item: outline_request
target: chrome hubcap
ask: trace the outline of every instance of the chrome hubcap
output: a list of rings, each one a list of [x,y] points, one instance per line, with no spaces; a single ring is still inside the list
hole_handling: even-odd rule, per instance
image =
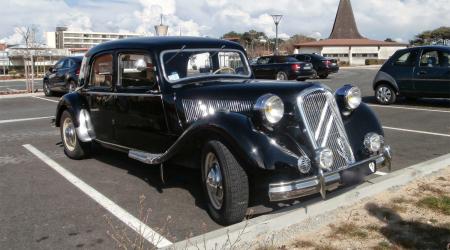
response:
[[[382,102],[387,103],[391,99],[392,95],[392,93],[390,89],[386,87],[382,87],[378,89],[377,94],[377,99]]]
[[[277,74],[277,80],[285,80],[286,78],[284,74],[280,72],[280,73]]]
[[[223,180],[220,165],[215,154],[211,152],[207,154],[205,161],[206,173],[206,187],[210,201],[214,208],[218,210],[222,207],[224,195],[223,190]]]
[[[49,92],[49,88],[48,83],[44,83],[44,89],[45,93],[48,93]]]
[[[70,118],[66,118],[64,121],[63,126],[63,137],[64,143],[67,149],[71,151],[72,151],[75,149],[76,143],[76,134],[75,127],[71,119]]]
[[[73,92],[75,89],[75,85],[72,81],[69,85],[69,93]]]

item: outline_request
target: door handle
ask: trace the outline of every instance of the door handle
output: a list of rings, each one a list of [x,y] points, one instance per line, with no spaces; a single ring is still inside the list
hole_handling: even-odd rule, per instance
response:
[[[428,73],[425,71],[421,71],[417,74],[420,75],[425,75]]]

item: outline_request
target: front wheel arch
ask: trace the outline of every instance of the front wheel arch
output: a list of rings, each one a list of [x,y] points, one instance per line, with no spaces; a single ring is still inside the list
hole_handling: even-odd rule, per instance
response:
[[[388,85],[393,89],[395,90],[395,94],[398,95],[399,95],[399,90],[396,85],[391,83],[392,82],[386,81],[378,81],[374,86],[374,90],[376,90],[379,86],[385,84],[383,85]]]

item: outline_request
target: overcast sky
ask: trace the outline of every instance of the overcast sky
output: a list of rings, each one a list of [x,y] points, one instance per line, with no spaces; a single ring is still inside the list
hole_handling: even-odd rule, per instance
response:
[[[263,31],[270,36],[274,36],[275,28],[270,14],[283,14],[284,18],[279,26],[281,37],[286,37],[299,33],[319,38],[327,38],[332,27],[339,0],[153,0],[16,0],[0,0],[0,14],[1,18],[0,33],[0,40],[12,43],[20,42],[20,36],[14,32],[15,27],[35,25],[39,28],[41,39],[45,31],[54,31],[55,26],[67,26],[73,30],[86,30],[102,32],[127,32],[152,34],[154,30],[153,26],[159,22],[159,14],[163,13],[165,17],[165,22],[170,25],[169,34],[178,35],[180,31],[184,35],[196,35],[218,37],[229,31],[243,32],[252,29]],[[419,32],[443,26],[450,26],[450,7],[449,0],[352,0],[353,7],[360,32],[368,38],[383,40],[388,37],[406,42]]]

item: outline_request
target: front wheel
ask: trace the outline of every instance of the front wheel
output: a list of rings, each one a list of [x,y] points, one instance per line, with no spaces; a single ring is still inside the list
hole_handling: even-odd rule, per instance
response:
[[[85,158],[90,154],[91,150],[91,146],[92,146],[90,142],[83,142],[79,140],[77,135],[73,117],[66,109],[62,114],[60,122],[60,130],[62,142],[64,146],[64,151],[66,155],[70,158],[79,160]]]
[[[53,95],[53,93],[50,88],[49,83],[48,81],[44,81],[43,84],[43,89],[45,96],[49,97]]]
[[[380,84],[382,85],[377,86],[375,90],[375,96],[378,103],[385,105],[387,105],[395,103],[397,97],[394,89],[389,85],[385,84]]]
[[[237,161],[233,155],[224,144],[218,141],[210,141],[203,147],[202,158],[202,181],[208,203],[207,204],[208,211],[213,220],[222,225],[229,225],[242,221],[245,217],[248,206],[249,192],[249,187],[247,174]]]

